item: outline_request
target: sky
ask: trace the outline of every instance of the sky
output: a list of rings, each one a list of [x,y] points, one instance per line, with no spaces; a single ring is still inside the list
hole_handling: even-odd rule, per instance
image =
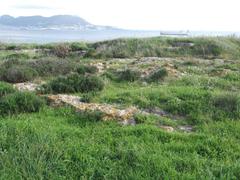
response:
[[[93,24],[100,25],[107,25],[121,28],[145,30],[184,30],[207,31],[240,31],[240,0],[0,0],[1,4],[0,9],[0,15],[4,15],[6,14],[14,16],[29,16],[36,15],[49,16],[63,14],[80,16]]]

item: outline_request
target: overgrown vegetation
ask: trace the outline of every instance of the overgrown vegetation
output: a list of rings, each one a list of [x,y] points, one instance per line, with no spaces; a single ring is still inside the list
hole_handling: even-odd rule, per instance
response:
[[[165,68],[161,68],[157,70],[151,74],[150,75],[147,80],[150,82],[158,82],[164,80],[164,79],[168,74],[167,70]]]
[[[2,97],[0,100],[0,116],[12,115],[26,112],[30,113],[33,112],[37,112],[43,107],[45,103],[44,100],[34,94],[31,93],[15,92]]]
[[[127,69],[122,71],[121,71],[117,73],[118,77],[117,76],[118,81],[122,81],[133,82],[139,79],[140,79],[140,74],[139,72],[135,70],[136,71],[128,69]]]
[[[121,39],[92,43],[69,43],[36,45],[24,44],[0,44],[0,80],[4,82],[0,82],[0,179],[240,179],[240,145],[239,141],[240,123],[240,40],[234,37],[198,38],[167,38],[157,37],[142,39]],[[103,121],[103,114],[99,111],[77,112],[73,109],[66,107],[59,108],[46,106],[43,96],[60,93],[79,96],[82,102],[98,105],[112,105],[124,110],[133,105],[144,113],[138,112],[131,121],[135,121],[135,126],[122,126],[117,120]],[[15,83],[22,82],[32,82],[40,85],[41,95],[27,92],[19,92],[13,85],[6,82]],[[174,131],[169,133],[164,127],[171,127]],[[189,131],[181,130],[189,127]]]
[[[81,75],[90,74],[94,74],[98,71],[96,67],[95,66],[91,66],[82,65],[78,66],[78,68],[76,70],[78,74],[83,74]]]
[[[109,58],[118,58],[141,57],[180,57],[185,56],[196,57],[207,58],[236,57],[240,57],[238,52],[240,47],[239,39],[233,38],[224,38],[218,37],[220,38],[158,38],[136,39],[120,39],[109,41],[95,43],[90,45],[90,49],[87,55],[88,57]]]
[[[0,82],[0,98],[8,94],[15,92],[15,90],[10,84],[2,82]]]
[[[100,91],[102,90],[104,86],[104,82],[99,78],[96,76],[87,76],[75,74],[71,74],[65,77],[61,76],[55,79],[54,79],[47,84],[43,85],[43,89],[42,91],[46,93],[72,93],[83,92],[81,93],[95,91]]]
[[[2,72],[2,75],[1,80],[11,83],[18,83],[30,81],[34,79],[37,75],[37,72],[32,69],[25,66],[14,66],[12,67],[11,67]]]

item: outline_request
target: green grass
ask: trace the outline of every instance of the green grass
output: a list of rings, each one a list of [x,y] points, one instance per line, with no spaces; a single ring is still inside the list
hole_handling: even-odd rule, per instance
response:
[[[228,121],[199,126],[195,134],[168,133],[154,126],[144,125],[138,125],[135,127],[123,127],[113,122],[89,122],[83,121],[69,109],[43,109],[40,113],[30,114],[25,114],[0,120],[0,136],[1,142],[0,169],[1,179],[17,179],[21,178],[28,179],[86,179],[159,179],[163,178],[186,179],[212,179],[216,178],[225,179],[238,179],[240,174],[239,135],[240,123]]]
[[[65,43],[59,45],[67,47],[69,52],[58,58],[52,51],[60,44],[28,45],[0,44],[0,77],[6,76],[6,70],[26,67],[38,73],[32,82],[40,82],[62,84],[57,77],[62,76],[66,84],[70,83],[66,77],[74,76],[77,72],[86,76],[93,74],[103,82],[104,88],[99,92],[77,91],[68,91],[79,96],[86,102],[113,104],[123,108],[134,106],[144,110],[160,107],[167,115],[163,117],[155,114],[135,114],[136,126],[123,126],[114,121],[102,122],[100,112],[77,113],[69,108],[55,108],[45,105],[39,105],[37,97],[33,94],[27,99],[23,93],[16,92],[12,85],[0,82],[0,101],[2,105],[0,109],[4,110],[4,116],[0,118],[0,179],[240,179],[240,75],[240,42],[238,38],[231,37],[201,38],[163,38],[158,37],[142,39],[121,39],[92,43]],[[185,133],[178,128],[183,125],[190,125],[194,128],[192,133]],[[175,132],[167,132],[159,127],[163,125],[175,127]],[[97,72],[96,63],[102,64],[107,67],[103,72]],[[84,50],[85,56],[76,54]],[[71,86],[76,86],[76,82],[72,81]],[[151,56],[157,58],[143,58]],[[155,74],[159,70],[165,70]]]
[[[87,56],[91,57],[114,58],[144,57],[189,57],[212,58],[239,58],[240,56],[239,52],[240,48],[240,42],[238,38],[227,37],[225,38],[221,37],[217,38],[170,38],[154,37],[156,38],[136,39],[119,39],[115,40],[96,43],[88,45],[90,46]]]

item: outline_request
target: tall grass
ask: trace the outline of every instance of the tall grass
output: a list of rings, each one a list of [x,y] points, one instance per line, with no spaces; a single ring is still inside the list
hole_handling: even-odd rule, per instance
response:
[[[0,153],[0,179],[17,179],[21,178],[30,179],[137,179],[160,179],[164,178],[181,179],[238,179],[240,166],[238,159],[240,147],[238,141],[240,126],[239,122],[232,123],[228,122],[222,123],[214,123],[207,125],[202,125],[199,129],[197,134],[167,133],[156,127],[142,124],[135,127],[122,127],[115,123],[111,122],[91,122],[91,118],[86,124],[86,117],[75,115],[70,109],[57,109],[53,110],[48,108],[43,110],[39,113],[29,115],[25,114],[15,117],[11,117],[4,120],[0,119]]]

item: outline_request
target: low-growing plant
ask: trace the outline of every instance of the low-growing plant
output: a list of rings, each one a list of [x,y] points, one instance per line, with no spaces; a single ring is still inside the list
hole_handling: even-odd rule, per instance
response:
[[[30,68],[23,66],[14,66],[4,71],[4,73],[1,78],[2,80],[11,83],[18,83],[30,81],[34,79],[37,76],[37,72],[34,70]]]
[[[228,73],[228,74],[224,76],[224,79],[231,81],[240,81],[240,74],[234,73]]]
[[[1,79],[4,81],[11,83],[18,83],[30,81],[34,79],[37,75],[37,72],[34,70],[28,67],[22,66],[14,66],[7,69],[6,69],[2,75]]]
[[[104,85],[103,81],[98,77],[96,76],[87,76],[75,74],[71,74],[65,77],[61,76],[51,81],[47,84],[43,86],[43,91],[49,93],[49,92],[56,93],[72,93],[79,92],[83,93],[95,91],[100,91],[103,89]]]
[[[158,82],[164,80],[165,77],[168,76],[168,73],[166,69],[164,68],[160,68],[160,69],[156,71],[149,75],[150,76],[146,79],[150,82]]]
[[[94,97],[95,95],[96,97],[96,93],[94,92],[88,92],[90,93],[86,93],[81,96],[81,101],[83,102],[90,103]]]
[[[71,43],[70,46],[71,50],[74,51],[81,51],[89,49],[88,48],[86,43],[82,43],[74,42],[75,43]]]
[[[5,59],[10,60],[19,60],[20,59],[25,60],[30,58],[30,56],[28,54],[24,53],[16,53],[8,55],[5,57]]]
[[[83,74],[81,75],[88,74],[94,74],[99,70],[94,66],[81,65],[79,66],[78,67],[76,70],[78,74]]]
[[[8,50],[14,50],[18,49],[17,45],[13,44],[10,44],[6,46],[5,49]]]
[[[129,69],[125,69],[127,70],[124,70],[118,73],[118,80],[120,81],[124,81],[133,82],[140,79],[140,73],[137,71],[136,71]]]
[[[45,105],[45,101],[43,99],[36,95],[32,93],[24,92],[16,92],[5,96],[0,99],[0,115],[4,116],[5,115],[9,115],[28,112],[29,113],[33,112],[37,112]]]
[[[13,88],[14,87],[9,84],[4,82],[0,82],[0,98],[8,94],[14,93],[15,91],[15,89]]]
[[[104,116],[103,112],[99,111],[80,111],[82,112],[78,112],[77,115],[77,116],[80,121],[93,122],[97,122],[102,120],[103,118],[103,114]]]
[[[73,71],[76,67],[76,63],[63,59],[57,59],[59,60],[53,59],[41,59],[33,61],[32,61],[28,63],[28,66],[37,71],[40,76],[49,76],[64,75],[69,73]]]
[[[60,58],[64,58],[69,55],[70,49],[69,45],[65,44],[61,44],[54,46],[54,48],[52,49],[52,53],[58,57]]]
[[[9,59],[4,61],[3,60],[3,64],[2,62],[0,69],[1,67],[1,71],[4,71],[2,70],[7,69],[13,66],[20,65],[22,65],[24,63],[17,59]]]
[[[234,119],[240,119],[240,99],[238,95],[236,94],[232,94],[227,93],[223,94],[217,95],[212,98],[212,102],[214,107],[213,112],[213,117],[214,119],[223,120],[227,118]]]

